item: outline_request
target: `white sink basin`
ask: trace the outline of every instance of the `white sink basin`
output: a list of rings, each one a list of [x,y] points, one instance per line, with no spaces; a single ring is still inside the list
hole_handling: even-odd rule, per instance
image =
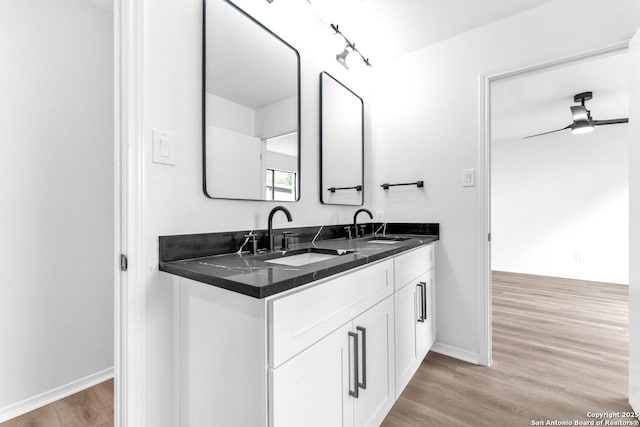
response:
[[[387,244],[389,245],[396,244],[400,243],[400,241],[386,240],[370,240],[366,242],[368,243],[375,244]]]
[[[384,244],[388,245],[397,244],[404,241],[410,239],[406,237],[392,236],[378,236],[380,237],[376,237],[370,238],[367,242],[367,243],[378,244]]]
[[[267,260],[264,262],[282,265],[295,266],[300,266],[310,264],[317,262],[323,261],[334,258],[339,257],[339,255],[327,254],[323,253],[308,252],[304,253]]]

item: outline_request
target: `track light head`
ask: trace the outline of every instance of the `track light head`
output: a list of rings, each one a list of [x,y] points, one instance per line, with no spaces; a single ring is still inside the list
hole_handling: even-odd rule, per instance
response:
[[[347,59],[346,59],[349,54],[348,45],[347,45],[342,52],[336,55],[336,61],[342,65],[345,69],[349,69],[348,65],[347,64]]]

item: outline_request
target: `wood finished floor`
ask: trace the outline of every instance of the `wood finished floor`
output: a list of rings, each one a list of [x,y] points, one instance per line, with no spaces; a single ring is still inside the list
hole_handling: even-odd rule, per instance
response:
[[[532,426],[532,420],[587,420],[587,412],[622,412],[632,410],[627,402],[627,364],[628,286],[507,273],[493,272],[493,366],[489,368],[476,366],[434,353],[429,354],[383,423],[384,427],[431,426]],[[4,427],[113,427],[113,379],[0,425]]]
[[[383,423],[383,427],[416,426],[532,426],[532,420],[589,420],[587,412],[622,412],[632,410],[627,401],[628,286],[500,272],[493,272],[493,364],[490,368],[473,365],[435,353],[430,353]]]
[[[8,421],[0,424],[1,427],[112,427],[114,423],[114,384],[112,379],[70,396]]]

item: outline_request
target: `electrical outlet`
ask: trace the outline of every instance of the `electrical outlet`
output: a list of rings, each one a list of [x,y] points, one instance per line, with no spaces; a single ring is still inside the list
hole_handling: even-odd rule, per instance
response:
[[[378,222],[383,222],[384,220],[384,211],[376,211],[375,214],[375,221]]]
[[[577,252],[575,252],[575,262],[583,262],[581,253]]]

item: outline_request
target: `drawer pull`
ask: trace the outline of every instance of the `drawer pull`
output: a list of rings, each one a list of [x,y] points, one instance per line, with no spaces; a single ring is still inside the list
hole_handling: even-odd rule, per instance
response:
[[[357,384],[359,388],[366,389],[367,376],[366,367],[366,356],[367,352],[366,341],[366,328],[358,326],[356,327],[357,331],[362,332],[362,382],[359,382],[359,375],[358,378],[358,384]]]
[[[354,371],[354,376],[355,390],[351,390],[351,378],[349,378],[349,395],[357,399],[359,396],[359,387],[358,389],[359,384],[358,380],[359,380],[358,376],[359,368],[359,356],[358,351],[359,343],[358,334],[350,331],[348,333],[349,337],[353,337],[354,341],[354,368],[353,373]]]
[[[417,286],[420,290],[420,315],[418,319],[416,320],[419,322],[424,322],[427,318],[426,295],[426,282],[419,282]]]

